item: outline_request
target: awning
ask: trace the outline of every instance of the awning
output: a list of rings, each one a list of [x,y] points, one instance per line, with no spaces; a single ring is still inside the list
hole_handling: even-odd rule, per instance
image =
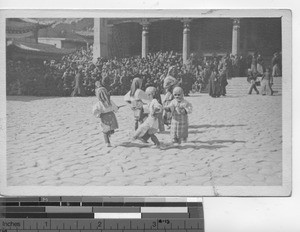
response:
[[[12,43],[7,46],[7,54],[13,58],[35,59],[35,58],[48,60],[49,59],[55,59],[71,53],[75,51],[75,49],[61,49],[57,48],[53,45],[44,44],[38,43],[32,43],[16,41],[13,41]]]
[[[48,27],[55,23],[56,22],[46,23],[40,23],[36,21],[27,21],[17,18],[10,18],[6,20],[6,38],[9,39],[13,39],[29,37],[34,35],[34,32],[42,28]]]

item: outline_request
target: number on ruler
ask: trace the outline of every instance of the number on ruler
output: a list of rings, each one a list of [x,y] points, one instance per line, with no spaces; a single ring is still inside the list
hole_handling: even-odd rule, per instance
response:
[[[152,228],[156,228],[157,226],[156,221],[153,221],[152,226]]]
[[[98,221],[97,228],[98,229],[102,228],[102,222],[100,221]]]

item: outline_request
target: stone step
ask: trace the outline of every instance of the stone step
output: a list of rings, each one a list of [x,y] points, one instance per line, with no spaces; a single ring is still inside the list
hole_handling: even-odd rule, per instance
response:
[[[236,77],[228,80],[228,86],[227,84],[226,90],[228,94],[239,95],[247,94],[248,91],[250,86],[248,82],[246,77]],[[282,78],[280,77],[274,77],[273,80],[273,84],[272,88],[276,94],[281,94],[282,92]],[[260,90],[261,86],[257,86],[258,90]]]

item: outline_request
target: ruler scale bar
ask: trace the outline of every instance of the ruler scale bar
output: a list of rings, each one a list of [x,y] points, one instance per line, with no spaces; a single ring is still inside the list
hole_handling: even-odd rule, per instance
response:
[[[18,197],[0,198],[0,232],[20,231],[35,232],[33,231],[53,232],[80,231],[123,232],[137,232],[141,231],[152,232],[152,231],[159,232],[204,232],[204,218],[202,202],[196,199],[176,198],[160,198],[150,197],[144,198],[122,197],[106,197],[86,196],[82,197],[68,196],[64,196],[60,197],[56,196],[34,196],[32,197]]]
[[[129,220],[123,219],[94,219],[96,220],[88,219],[40,219],[36,220],[32,219],[26,219],[22,220],[18,219],[12,220],[7,219],[5,220],[0,220],[1,225],[3,229],[19,229],[30,230],[37,229],[42,230],[49,229],[56,229],[60,230],[67,229],[79,229],[83,230],[88,229],[96,229],[100,230],[107,229],[107,230],[116,229],[147,230],[157,230],[161,229],[168,230],[179,230],[183,229],[196,230],[204,228],[204,219],[197,220],[195,219],[151,219],[133,219]]]

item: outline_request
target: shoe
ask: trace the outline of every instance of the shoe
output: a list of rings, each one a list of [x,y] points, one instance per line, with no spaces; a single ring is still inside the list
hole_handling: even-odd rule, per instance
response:
[[[148,141],[144,140],[146,139],[140,138],[136,138],[143,143],[148,143]]]
[[[187,141],[187,139],[182,139],[182,143],[186,143]]]
[[[107,147],[111,147],[113,146],[109,143],[107,143]]]
[[[172,138],[172,143],[178,143],[178,139],[174,138],[173,140]]]
[[[155,144],[150,147],[154,148],[160,148],[162,146],[159,144]]]

